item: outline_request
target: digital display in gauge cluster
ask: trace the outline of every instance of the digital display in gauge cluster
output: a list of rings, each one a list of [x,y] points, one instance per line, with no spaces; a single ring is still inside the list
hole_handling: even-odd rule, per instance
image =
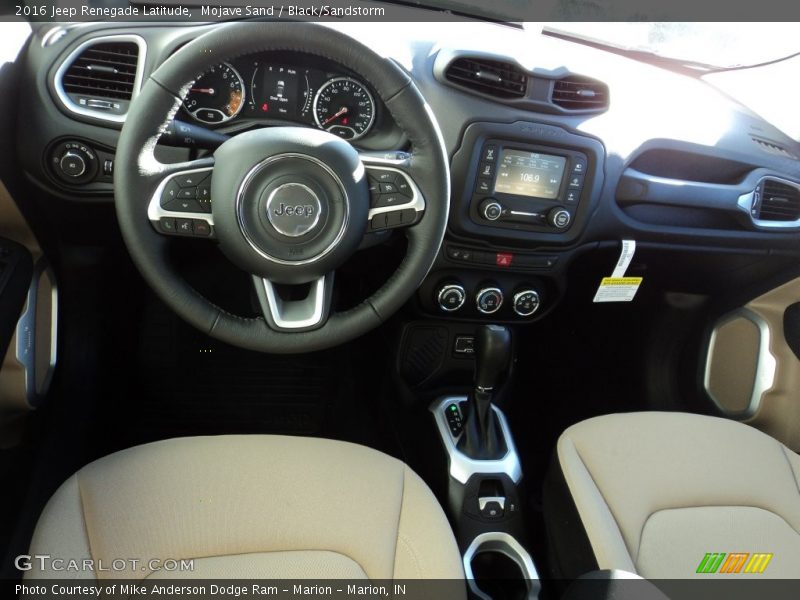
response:
[[[259,60],[246,60],[235,64],[222,63],[213,67],[194,82],[185,98],[184,107],[187,113],[196,120],[207,125],[215,126],[234,120],[284,120],[314,126],[348,140],[355,140],[369,133],[375,122],[376,105],[372,94],[365,84],[355,78],[319,69]]]

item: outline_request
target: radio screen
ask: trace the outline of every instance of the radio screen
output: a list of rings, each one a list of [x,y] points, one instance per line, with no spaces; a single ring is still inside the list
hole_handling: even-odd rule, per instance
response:
[[[566,158],[562,157],[518,150],[504,149],[499,160],[497,176],[493,193],[502,193],[550,199],[555,199],[558,195],[566,163]]]

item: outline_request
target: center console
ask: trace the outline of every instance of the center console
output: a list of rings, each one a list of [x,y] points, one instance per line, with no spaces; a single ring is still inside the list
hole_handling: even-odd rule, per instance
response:
[[[448,231],[440,256],[418,293],[419,306],[425,313],[449,320],[509,323],[533,322],[545,316],[559,301],[565,285],[565,274],[572,257],[579,251],[581,236],[601,196],[605,151],[601,142],[595,138],[546,123],[520,121],[512,123],[473,122],[465,129],[461,144],[452,159],[453,193]]]
[[[506,417],[500,408],[493,403],[502,383],[508,381],[512,356],[511,333],[507,328],[495,325],[482,325],[476,329],[474,343],[475,368],[473,389],[465,396],[445,396],[434,401],[430,408],[447,459],[448,471],[448,507],[462,554],[464,569],[472,597],[497,600],[512,598],[537,599],[540,588],[539,577],[532,559],[525,546],[528,535],[523,516],[522,468]]]

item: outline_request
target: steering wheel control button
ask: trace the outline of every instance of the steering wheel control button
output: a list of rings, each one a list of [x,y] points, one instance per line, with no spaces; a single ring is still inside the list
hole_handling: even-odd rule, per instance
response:
[[[162,217],[159,222],[159,227],[161,232],[168,234],[173,234],[177,233],[176,228],[176,219],[169,217]]]
[[[401,194],[409,199],[413,197],[413,192],[410,184],[406,178],[402,175],[398,175],[395,182],[397,187],[397,191]]]
[[[370,174],[370,176],[377,180],[379,184],[380,183],[393,183],[395,179],[395,172],[391,171],[383,170],[375,170],[373,169]]]
[[[396,193],[388,193],[386,194],[380,194],[374,203],[373,208],[391,207],[405,204],[409,201],[407,198]]]
[[[180,188],[193,188],[198,186],[208,178],[208,173],[190,173],[176,176],[173,180],[177,183]]]
[[[194,231],[193,223],[193,219],[180,218],[176,218],[176,233],[183,235],[192,235]]]
[[[178,199],[195,199],[197,195],[197,187],[191,187],[189,188],[181,188],[178,193]]]
[[[193,219],[193,231],[194,235],[201,237],[207,237],[211,235],[211,227],[209,223],[203,220],[199,219]]]
[[[484,287],[476,294],[476,307],[479,312],[487,315],[496,313],[502,306],[504,298],[501,290],[496,287]]]
[[[522,317],[528,317],[534,314],[538,309],[540,305],[540,298],[538,292],[532,289],[525,289],[518,292],[513,296],[513,309],[516,314]]]
[[[278,233],[288,237],[300,237],[311,231],[319,222],[322,206],[319,197],[310,187],[299,183],[285,183],[272,190],[266,202],[267,215],[270,223]]]
[[[454,283],[448,284],[441,287],[437,295],[437,301],[441,310],[450,313],[460,310],[463,306],[466,300],[466,292],[463,286],[459,284]]]
[[[177,199],[180,192],[180,188],[178,184],[175,180],[170,180],[164,188],[160,198],[160,202],[161,206],[165,208],[172,201]]]
[[[379,183],[380,189],[380,194],[395,194],[398,190],[396,185],[393,181],[388,183]]]
[[[547,218],[550,225],[558,229],[565,229],[570,225],[572,217],[568,210],[561,208],[555,208],[550,211]]]
[[[490,221],[496,221],[502,216],[503,210],[502,206],[495,200],[486,200],[481,209],[482,214],[484,218]]]

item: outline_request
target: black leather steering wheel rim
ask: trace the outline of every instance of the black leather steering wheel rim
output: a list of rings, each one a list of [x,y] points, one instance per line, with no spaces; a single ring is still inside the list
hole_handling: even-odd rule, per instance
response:
[[[415,84],[396,63],[380,56],[359,42],[330,28],[315,23],[232,23],[214,28],[177,51],[150,76],[131,105],[119,139],[114,179],[116,211],[123,238],[139,271],[161,299],[180,316],[200,330],[221,341],[247,349],[276,353],[312,352],[344,343],[378,326],[400,308],[420,285],[437,256],[447,223],[449,204],[449,165],[438,125]],[[297,51],[329,59],[350,68],[372,87],[410,141],[411,155],[407,170],[426,199],[425,213],[418,223],[404,231],[408,239],[407,253],[398,269],[376,293],[349,311],[332,314],[320,329],[292,332],[272,330],[263,317],[246,318],[231,314],[212,303],[189,285],[169,260],[168,239],[156,232],[147,217],[146,203],[160,180],[177,166],[161,164],[155,157],[154,149],[163,128],[175,116],[187,87],[213,64],[248,54],[267,51]]]

